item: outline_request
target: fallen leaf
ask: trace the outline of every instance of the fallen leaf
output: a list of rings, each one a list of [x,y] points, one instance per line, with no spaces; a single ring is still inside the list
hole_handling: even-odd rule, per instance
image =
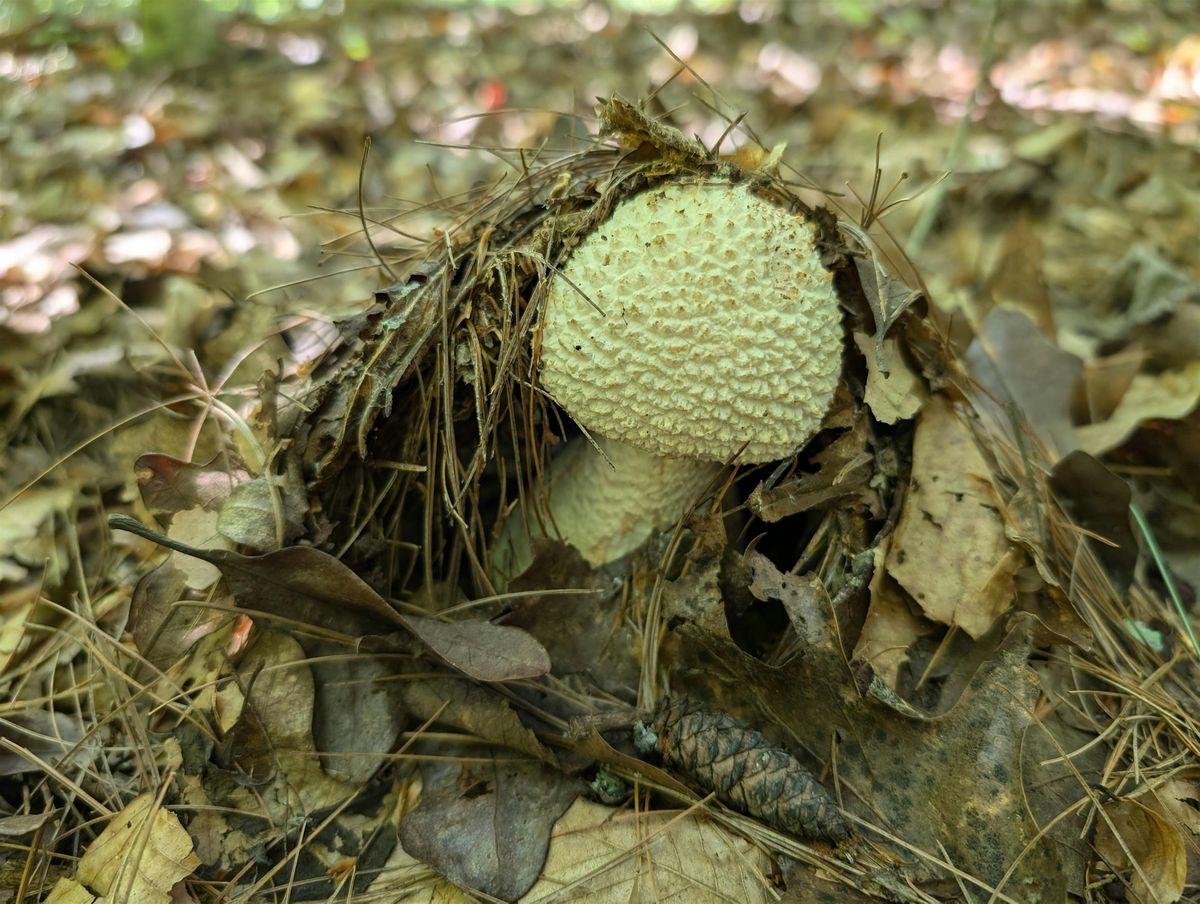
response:
[[[1129,883],[1132,899],[1136,901],[1151,901],[1170,904],[1182,898],[1187,874],[1187,855],[1186,844],[1179,828],[1159,811],[1158,803],[1153,797],[1134,800],[1127,799],[1103,805],[1107,818],[1098,820],[1095,842],[1096,851],[1112,868],[1123,873]]]
[[[433,652],[449,665],[480,681],[503,681],[537,677],[550,672],[551,662],[548,653],[534,638],[520,629],[478,621],[445,622],[420,616],[400,615],[398,619]]]
[[[915,640],[931,633],[934,626],[914,613],[910,597],[894,581],[883,566],[888,545],[886,540],[875,549],[875,565],[869,586],[870,600],[865,621],[851,657],[853,661],[868,663],[874,671],[893,690],[898,687],[899,671],[908,659],[908,649]]]
[[[773,873],[772,861],[762,848],[695,813],[615,811],[594,802],[580,799],[554,824],[549,853],[537,883],[520,899],[523,904],[569,899],[597,904],[627,904],[635,900],[686,901],[701,904],[736,901],[745,903],[777,901],[776,892],[765,878]]]
[[[218,532],[218,512],[197,507],[175,513],[171,520],[167,535],[177,543],[208,548],[231,548],[232,544]],[[179,551],[171,551],[168,562],[183,576],[185,586],[193,590],[202,591],[214,585],[221,577],[221,570],[211,563]]]
[[[981,637],[1012,604],[1016,596],[1012,578],[1020,563],[1019,557],[1009,556],[1010,546],[986,464],[968,427],[961,421],[944,398],[934,396],[922,411],[916,430],[910,489],[894,533],[886,562],[887,571],[910,594],[931,621],[959,626],[974,638]]]
[[[273,476],[258,476],[238,485],[221,507],[218,522],[219,533],[235,543],[258,550],[273,550],[299,536],[303,528],[302,521],[307,508],[307,500],[304,488],[297,475],[288,478]]]
[[[13,606],[0,617],[0,675],[7,674],[9,665],[20,650],[30,616],[36,607],[34,602],[25,602]],[[2,572],[0,572],[0,579],[4,578]]]
[[[43,904],[93,904],[96,900],[96,896],[91,893],[82,885],[73,879],[63,877],[58,880],[48,896],[44,899]]]
[[[98,895],[135,904],[170,904],[172,887],[193,872],[200,864],[189,836],[173,813],[155,804],[153,794],[142,794],[114,816],[102,832],[85,850],[76,870],[76,879]]]
[[[1081,535],[1080,542],[1085,543],[1105,568],[1119,596],[1124,597],[1130,587],[1138,557],[1138,545],[1132,527],[1130,509],[1132,491],[1127,483],[1085,452],[1074,451],[1055,464],[1049,479],[1049,486],[1061,506],[1075,524],[1102,540],[1097,540]]]
[[[408,853],[429,864],[456,883],[510,901],[520,898],[536,881],[541,872],[553,825],[581,791],[581,783],[539,764],[524,761],[495,759],[471,764],[427,763],[422,767],[422,791],[417,807],[403,818],[400,825],[400,843]]]
[[[178,556],[173,555],[166,562],[140,579],[132,594],[128,627],[139,652],[158,668],[166,669],[179,660],[195,643],[215,629],[228,615],[232,600],[226,595],[208,597],[200,601],[200,595],[189,592],[186,574],[174,565]]]
[[[1078,427],[1079,446],[1092,455],[1099,456],[1122,445],[1138,428],[1143,422],[1153,419],[1180,420],[1193,411],[1200,402],[1200,361],[1194,361],[1185,367],[1156,374],[1138,374],[1132,381],[1128,390],[1109,420],[1101,423]]]
[[[983,287],[984,293],[994,304],[1019,310],[1032,320],[1048,338],[1053,339],[1056,333],[1050,295],[1043,270],[1045,246],[1027,217],[1021,216],[1005,235],[1000,254]]]
[[[148,510],[154,514],[163,526],[169,525],[173,514],[198,508],[208,512],[217,512],[238,483],[249,478],[249,474],[231,463],[227,455],[219,455],[204,465],[183,461],[164,454],[150,453],[139,457],[134,465],[141,497]]]
[[[1062,806],[1060,786],[1044,784],[1062,777],[1039,760],[1027,742],[1039,693],[1037,677],[1028,667],[1034,623],[1028,616],[1015,616],[1010,632],[973,645],[940,683],[938,699],[921,709],[896,696],[878,676],[860,686],[845,658],[843,628],[835,625],[830,598],[816,585],[791,581],[763,556],[753,552],[745,558],[757,585],[778,596],[796,633],[807,638],[802,654],[775,668],[739,649],[731,638],[685,621],[674,627],[676,660],[670,676],[672,694],[686,694],[770,732],[819,773],[823,761],[835,748],[839,796],[847,811],[903,840],[904,850],[938,851],[966,875],[975,877],[1026,904],[1062,901],[1086,855],[1077,846],[1046,836],[1029,813]],[[1097,750],[1072,764],[1086,776],[1095,776],[1105,753]],[[1079,814],[1063,820],[1077,834],[1084,818]],[[724,607],[719,594],[707,605]]]
[[[891,424],[914,417],[927,394],[923,383],[920,378],[909,366],[901,354],[899,342],[894,338],[885,339],[879,353],[883,355],[884,361],[877,360],[876,344],[873,338],[863,333],[855,332],[854,339],[867,364],[868,374],[864,400],[875,418],[882,423]]]
[[[1082,360],[1052,343],[1029,317],[1010,308],[998,307],[988,313],[965,357],[972,375],[1001,406],[1012,402],[1021,416],[1056,456],[1069,452],[1080,444],[1072,420],[1072,402],[1083,368]],[[1006,422],[1010,418],[1001,413]]]
[[[614,583],[600,570],[592,569],[575,548],[555,541],[536,540],[532,564],[507,587],[510,593],[529,593],[540,589],[552,592],[512,598],[511,611],[504,619],[505,624],[525,630],[545,647],[552,663],[554,674],[560,678],[579,673],[608,693],[619,694],[636,686],[639,674],[638,643],[633,627],[625,617],[619,582]],[[562,592],[578,587],[579,593]]]
[[[0,715],[0,738],[7,742],[0,750],[0,775],[10,775],[43,770],[41,763],[46,762],[59,766],[83,767],[89,763],[95,752],[95,742],[84,741],[85,732],[78,717],[64,713],[31,708]]]
[[[407,710],[419,721],[434,719],[441,725],[456,728],[505,748],[521,752],[549,765],[557,765],[557,758],[521,720],[509,701],[487,686],[468,683],[455,676],[423,678],[410,678],[401,682],[401,697]]]
[[[334,557],[310,547],[289,547],[259,556],[245,556],[227,550],[194,548],[152,532],[130,517],[112,516],[110,527],[126,530],[218,567],[239,604],[244,608],[273,615],[292,623],[305,623],[355,638],[400,625],[412,632],[443,660],[478,680],[497,681],[534,677],[550,670],[549,656],[537,641],[519,629],[477,621],[446,622],[398,613],[360,577]]]
[[[877,494],[870,484],[875,462],[873,447],[874,437],[867,417],[859,417],[850,430],[842,432],[827,446],[811,458],[819,469],[813,474],[800,473],[768,489],[761,484],[752,491],[747,501],[748,508],[762,520],[771,523],[801,512],[852,504],[865,506],[878,516],[882,507]]]

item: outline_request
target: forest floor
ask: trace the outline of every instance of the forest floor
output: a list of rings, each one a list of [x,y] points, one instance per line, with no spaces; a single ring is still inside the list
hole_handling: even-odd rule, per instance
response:
[[[278,23],[223,18],[131,53],[122,24],[44,20],[0,39],[0,904],[30,900],[456,900],[461,886],[501,900],[819,900],[1181,900],[1200,896],[1200,652],[1193,632],[1200,554],[1200,23],[1112,3],[1060,20],[1030,8],[999,21],[976,9],[814,14],[801,23],[751,1],[734,13],[641,18],[591,3],[579,11],[450,10]],[[857,425],[751,498],[768,539],[734,544],[746,605],[766,613],[718,633],[678,634],[646,613],[714,592],[734,618],[725,545],[697,522],[686,568],[631,570],[587,619],[543,591],[601,586],[560,548],[501,613],[471,570],[448,514],[423,533],[389,535],[372,519],[384,510],[409,527],[397,486],[440,506],[429,472],[442,452],[414,461],[399,447],[350,503],[293,466],[272,406],[330,369],[373,315],[391,315],[439,255],[486,248],[486,228],[456,246],[469,210],[557,158],[595,148],[597,101],[617,94],[739,162],[780,146],[801,197],[870,232],[895,278],[924,291],[944,370],[887,337],[895,371],[883,377],[863,345],[865,404],[876,434],[904,447],[897,511],[865,557],[817,555],[849,481],[864,512],[888,505],[857,454],[881,456]],[[704,672],[742,686],[745,695],[708,687],[707,704],[799,751],[867,838],[851,857],[823,838],[804,845],[640,761],[598,730],[555,745],[571,716],[648,703],[644,670],[658,641],[683,688],[705,697]],[[132,515],[178,547],[215,551],[204,562],[108,524],[116,514]],[[369,620],[394,607],[390,631],[408,631],[436,655],[423,661]],[[854,635],[823,647],[848,621],[820,613],[855,593]],[[809,532],[790,559],[777,521]],[[493,620],[447,620],[445,609],[470,603]],[[445,404],[445,417],[474,430],[476,413]],[[501,622],[538,642],[483,632]],[[350,648],[373,664],[338,671]],[[762,725],[772,706],[807,708]]]

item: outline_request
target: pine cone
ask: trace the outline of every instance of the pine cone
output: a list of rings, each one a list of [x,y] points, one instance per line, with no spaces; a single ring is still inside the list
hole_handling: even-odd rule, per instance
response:
[[[652,726],[663,762],[705,791],[713,791],[722,802],[781,831],[814,840],[841,841],[850,835],[850,826],[827,791],[796,757],[728,714],[701,710],[688,702],[664,697],[657,706]]]

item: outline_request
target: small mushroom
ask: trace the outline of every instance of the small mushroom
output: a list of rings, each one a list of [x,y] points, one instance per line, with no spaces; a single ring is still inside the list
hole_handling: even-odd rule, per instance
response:
[[[598,452],[584,436],[573,440],[551,464],[547,487],[547,530],[575,546],[594,567],[617,559],[642,544],[652,531],[668,528],[695,504],[724,461],[741,451],[740,462],[774,461],[792,454],[820,428],[841,376],[843,338],[840,307],[831,274],[821,265],[815,229],[808,221],[761,198],[748,185],[725,182],[668,182],[630,197],[580,243],[549,291],[541,323],[541,385],[596,441]],[[539,521],[518,511],[509,518],[495,561],[501,581],[518,575],[530,562],[528,531],[540,532]]]

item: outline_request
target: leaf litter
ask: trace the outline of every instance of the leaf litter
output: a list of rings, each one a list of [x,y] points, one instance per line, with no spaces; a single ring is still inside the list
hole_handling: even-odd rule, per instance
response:
[[[926,238],[916,270],[894,252],[915,207],[869,196],[829,256],[846,278],[847,384],[819,442],[780,467],[732,471],[715,500],[607,571],[590,570],[571,549],[547,543],[500,597],[489,573],[490,542],[515,501],[536,499],[548,459],[574,429],[531,384],[539,284],[586,225],[629,188],[681,165],[705,172],[780,158],[750,145],[729,157],[651,114],[652,104],[603,106],[601,120],[617,128],[621,151],[588,142],[565,162],[511,154],[517,189],[474,189],[401,214],[441,229],[432,243],[406,243],[411,224],[352,209],[322,213],[327,222],[359,221],[331,249],[383,260],[393,286],[336,328],[292,320],[295,356],[274,330],[315,296],[293,287],[295,307],[228,306],[222,294],[181,292],[199,273],[234,286],[230,249],[271,249],[254,278],[275,274],[299,246],[267,215],[220,227],[146,185],[109,200],[112,213],[77,234],[57,225],[8,256],[31,263],[5,272],[5,327],[36,338],[73,325],[73,352],[47,368],[37,338],[0,369],[14,466],[3,493],[28,509],[3,576],[17,585],[0,636],[18,726],[6,750],[71,791],[64,764],[87,770],[80,800],[110,775],[123,732],[142,742],[123,794],[168,783],[190,835],[162,873],[153,857],[139,866],[158,893],[263,895],[328,896],[349,885],[392,897],[413,886],[453,893],[414,854],[463,886],[506,899],[575,893],[766,899],[782,888],[895,899],[1059,900],[1121,886],[1131,897],[1174,901],[1195,881],[1192,774],[1195,651],[1162,595],[1193,587],[1194,429],[1195,270],[1185,242],[1153,219],[1186,218],[1195,200],[1169,150],[1148,165],[1138,135],[1102,135],[1076,122],[1040,133],[1009,118],[1025,140],[998,151],[982,123],[964,149],[974,177],[947,183],[944,223]],[[637,755],[630,729],[668,691],[707,714],[695,753],[709,758],[746,725],[763,737],[747,750],[783,750],[854,828],[848,843],[800,842],[792,825],[747,817],[719,781]],[[132,485],[131,455],[115,468],[107,440],[65,458],[97,428],[62,413],[115,378],[155,398],[186,394],[117,439],[137,453],[142,509],[163,531],[136,533],[175,550],[161,567],[151,545],[119,532],[104,539],[89,487]],[[155,277],[171,279],[173,320],[150,325],[205,362],[175,359],[164,387],[120,372],[163,354],[146,333],[111,338],[71,263],[101,264],[123,296],[153,298]],[[235,139],[202,160],[248,190],[314,185],[293,160],[263,158]],[[860,158],[879,110],[815,117],[804,164]],[[1126,513],[1133,499],[1150,512],[1164,557],[1151,565]],[[212,127],[167,104],[147,113],[162,136]],[[82,869],[39,873],[82,901],[106,892]],[[109,579],[72,586],[67,563],[96,548]],[[99,126],[74,132],[80,147],[116,148],[136,133]],[[576,798],[599,762],[616,778],[600,804]],[[906,150],[903,138],[878,145],[873,184]],[[978,284],[964,326],[929,303],[961,301]],[[56,686],[54,662],[85,656],[69,687]],[[326,102],[338,89],[312,78],[299,96]],[[319,103],[288,127],[302,131],[338,104]],[[38,687],[73,703],[70,713],[43,708]],[[373,174],[357,165],[330,171],[346,185]],[[84,618],[58,612],[65,580]],[[923,135],[914,172],[937,170]],[[85,856],[105,852],[106,833],[89,832]],[[701,94],[711,88],[685,65],[678,76]],[[1059,213],[1026,202],[1058,191]],[[1136,219],[1155,244],[1131,243]],[[1029,206],[1014,228],[1004,205]],[[46,418],[65,424],[47,447]],[[371,295],[369,278],[344,297]],[[455,177],[443,152],[436,175]],[[124,359],[103,347],[126,339]],[[1113,262],[1089,273],[1078,261]]]

